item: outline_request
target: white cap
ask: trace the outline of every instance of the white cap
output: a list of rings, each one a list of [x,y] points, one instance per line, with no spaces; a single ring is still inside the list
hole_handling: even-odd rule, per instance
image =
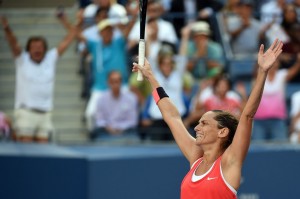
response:
[[[191,29],[193,34],[201,34],[209,36],[211,33],[210,27],[208,23],[204,21],[197,21],[199,22],[195,22],[194,25],[193,23]]]
[[[110,26],[111,28],[113,25],[113,24],[110,19],[103,19],[105,20],[101,20],[97,25],[99,31],[101,31],[106,28]]]
[[[95,15],[97,11],[98,7],[96,4],[91,4],[87,6],[84,10],[83,14],[84,18],[93,18]]]

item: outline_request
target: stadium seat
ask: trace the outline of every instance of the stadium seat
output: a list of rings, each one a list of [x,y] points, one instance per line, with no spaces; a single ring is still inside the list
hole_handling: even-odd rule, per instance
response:
[[[231,60],[229,61],[228,70],[228,74],[229,74],[232,81],[235,82],[240,80],[245,81],[250,81],[252,78],[255,65],[255,61],[256,62],[254,59],[251,59],[247,60]]]

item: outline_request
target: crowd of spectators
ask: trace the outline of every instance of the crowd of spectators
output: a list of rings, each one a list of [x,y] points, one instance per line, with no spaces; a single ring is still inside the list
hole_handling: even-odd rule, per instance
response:
[[[146,56],[153,67],[156,76],[177,107],[192,135],[193,128],[204,112],[214,109],[224,109],[234,113],[238,117],[249,94],[246,90],[246,81],[231,76],[229,68],[231,59],[245,59],[254,58],[261,43],[267,46],[277,38],[284,42],[284,50],[279,60],[268,76],[261,104],[256,116],[253,131],[253,139],[258,140],[287,141],[289,137],[294,142],[300,142],[299,114],[300,70],[300,0],[275,0],[263,1],[257,6],[257,1],[245,0],[230,0],[226,1],[210,0],[148,0],[146,32]],[[132,62],[136,61],[138,53],[138,46],[140,26],[139,21],[139,1],[133,0],[96,0],[92,1],[82,0],[80,4],[80,22],[81,28],[76,32],[78,45],[77,52],[81,60],[79,68],[83,83],[81,97],[88,103],[84,114],[87,131],[91,140],[100,140],[106,137],[119,137],[133,134],[143,140],[148,139],[152,140],[167,141],[173,140],[171,134],[151,96],[151,88],[146,80],[139,82],[135,73],[131,73]],[[296,82],[299,86],[299,92],[289,99],[285,92],[289,82]],[[63,25],[70,31],[74,30],[63,12],[58,15]],[[230,49],[234,57],[228,57],[222,37],[228,37]],[[16,106],[16,111],[27,109],[30,104],[24,102]],[[9,30],[5,20],[2,16],[2,26],[7,35]],[[17,127],[16,135],[23,135]],[[256,74],[250,74],[253,82]],[[29,107],[32,112],[37,107]],[[16,60],[21,52],[17,51]],[[221,27],[226,32],[219,32]]]

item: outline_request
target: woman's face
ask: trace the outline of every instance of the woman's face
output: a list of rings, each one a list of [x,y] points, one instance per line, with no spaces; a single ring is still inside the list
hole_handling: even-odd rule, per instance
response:
[[[218,127],[218,122],[214,119],[215,113],[211,111],[209,111],[204,114],[199,121],[199,123],[194,129],[196,133],[196,143],[199,144],[207,144],[214,143],[218,138],[218,133],[220,129]]]
[[[296,22],[297,20],[297,14],[294,6],[291,5],[287,5],[284,10],[284,19],[288,22]]]
[[[229,84],[228,80],[224,79],[221,79],[216,85],[215,89],[215,93],[220,96],[225,96],[226,94],[229,90]]]
[[[171,56],[166,56],[168,57],[164,57],[161,61],[159,66],[160,68],[160,69],[164,76],[168,77],[170,75],[173,70],[173,61]]]

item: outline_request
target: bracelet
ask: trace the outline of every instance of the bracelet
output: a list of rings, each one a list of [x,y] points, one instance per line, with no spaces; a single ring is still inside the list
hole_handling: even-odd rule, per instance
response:
[[[152,93],[152,95],[156,103],[157,104],[161,99],[165,97],[169,97],[166,93],[164,89],[161,87],[157,87],[159,88],[154,89]]]

